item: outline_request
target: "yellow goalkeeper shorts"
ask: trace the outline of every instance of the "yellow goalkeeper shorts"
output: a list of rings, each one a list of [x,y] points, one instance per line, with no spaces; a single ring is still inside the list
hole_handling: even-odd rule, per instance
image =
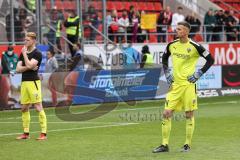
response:
[[[41,84],[40,80],[35,80],[37,81],[23,81],[21,84],[21,104],[33,104],[37,103],[42,102],[41,88]]]
[[[172,84],[172,85],[170,88],[168,93],[167,93],[165,105],[165,109],[170,110],[177,111],[181,111],[184,107],[184,111],[192,111],[197,109],[197,99],[196,86],[195,84],[191,84],[182,86],[174,84]]]

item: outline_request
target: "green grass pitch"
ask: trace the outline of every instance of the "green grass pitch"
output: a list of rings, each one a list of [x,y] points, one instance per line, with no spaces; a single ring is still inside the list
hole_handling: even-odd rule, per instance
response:
[[[137,102],[136,106],[129,106],[124,103],[119,104],[118,108],[111,112],[101,117],[85,122],[71,122],[61,121],[54,113],[54,109],[50,108],[46,109],[48,121],[48,140],[39,142],[34,139],[38,136],[40,129],[36,112],[31,109],[31,139],[20,141],[15,140],[16,136],[22,131],[21,114],[19,110],[15,111],[4,111],[0,112],[0,160],[36,160],[40,159],[51,160],[122,160],[157,160],[161,159],[168,160],[240,160],[240,100],[239,96],[233,96],[229,97],[222,97],[199,99],[199,108],[195,115],[196,126],[193,139],[192,150],[186,154],[179,151],[185,140],[185,121],[182,113],[177,113],[174,118],[172,126],[170,141],[170,152],[166,153],[154,154],[150,151],[161,143],[161,113],[163,109],[163,100],[145,101]],[[89,106],[75,106],[71,108],[73,113],[80,112],[85,112],[95,106],[91,105]]]

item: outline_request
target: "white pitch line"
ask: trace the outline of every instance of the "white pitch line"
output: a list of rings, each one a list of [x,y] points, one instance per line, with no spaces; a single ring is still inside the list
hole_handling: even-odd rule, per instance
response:
[[[48,133],[51,132],[58,132],[69,131],[80,130],[89,129],[102,128],[115,127],[120,126],[124,126],[138,124],[140,123],[123,123],[121,124],[106,125],[98,126],[91,126],[87,127],[71,128],[61,129],[49,130]],[[7,136],[9,136],[21,134],[23,133],[7,133],[5,134],[0,134],[0,137]],[[32,131],[34,132],[30,132],[33,133],[39,133],[39,131]]]
[[[87,122],[79,121],[80,122],[74,121],[68,121],[70,122],[66,121],[59,121],[54,122],[47,122],[48,124],[52,124],[50,123],[55,124],[124,124],[126,123],[118,122],[91,122],[85,121]],[[20,121],[11,121],[13,122],[9,121],[4,121],[0,122],[0,124],[14,124],[14,123],[18,124],[19,123],[23,123]],[[37,124],[40,122],[29,122],[34,124],[37,123]]]
[[[158,108],[160,109],[160,106],[156,106],[158,107],[152,107],[136,108],[121,109],[117,109],[110,112],[113,112],[129,111],[142,110],[146,110]],[[208,104],[212,105],[225,104],[236,104],[240,102],[238,101],[228,101],[226,102],[220,102],[200,103],[197,105],[210,105]],[[21,119],[22,117],[20,116],[18,117],[14,117],[4,118],[0,118],[0,120],[6,120],[17,119]],[[53,117],[51,116],[55,117],[57,115],[55,114],[50,114],[46,116],[49,117]],[[85,112],[75,112],[72,114],[76,114],[83,113]],[[37,116],[31,116],[32,118],[35,117],[39,117]],[[64,114],[58,114],[61,115],[66,115]]]

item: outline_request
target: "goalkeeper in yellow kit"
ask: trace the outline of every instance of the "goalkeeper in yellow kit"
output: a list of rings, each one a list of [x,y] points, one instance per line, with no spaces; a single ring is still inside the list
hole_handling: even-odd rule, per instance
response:
[[[163,113],[162,128],[162,144],[158,147],[153,150],[153,153],[168,152],[169,148],[168,146],[170,133],[171,129],[171,118],[174,111],[179,111],[184,109],[186,118],[186,140],[181,150],[182,152],[186,152],[190,150],[192,136],[193,134],[195,122],[194,121],[194,112],[197,108],[197,101],[196,86],[195,82],[210,68],[214,61],[211,55],[204,47],[188,38],[190,30],[190,24],[184,21],[178,23],[176,31],[178,39],[168,44],[162,58],[163,67],[164,71],[167,81],[170,86],[169,91],[166,97],[165,108]],[[206,61],[205,65],[200,69],[196,70],[196,65],[199,57],[203,57]],[[172,65],[173,69],[171,74],[168,65],[168,60],[171,55],[172,61]]]

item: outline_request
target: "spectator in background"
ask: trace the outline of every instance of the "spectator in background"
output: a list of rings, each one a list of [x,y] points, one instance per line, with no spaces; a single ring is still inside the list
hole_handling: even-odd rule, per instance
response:
[[[213,29],[213,41],[221,41],[223,40],[224,26],[225,21],[224,23],[225,18],[223,10],[218,10],[216,14],[215,13],[216,25]]]
[[[76,52],[74,56],[73,58],[72,56],[72,63],[70,67],[70,71],[79,71],[83,69],[84,69],[84,57],[83,52],[81,48],[82,48],[80,43],[77,43],[74,47],[75,52]]]
[[[214,28],[216,23],[216,19],[214,15],[213,14],[213,10],[211,7],[208,12],[205,14],[204,21],[204,26],[205,24],[204,29],[205,37],[205,41],[209,42],[212,41],[213,29]]]
[[[148,68],[153,66],[154,62],[153,55],[150,53],[148,45],[144,45],[142,48],[142,59],[140,64],[140,68]]]
[[[200,30],[201,23],[200,21],[196,16],[194,12],[192,12],[192,15],[188,15],[185,20],[186,21],[191,25],[190,33],[189,36],[190,38],[194,38],[196,33]]]
[[[4,76],[4,80],[7,86],[1,88],[5,88],[7,89],[8,87],[10,88],[11,84],[10,75],[14,75],[16,71],[16,67],[18,62],[18,57],[16,53],[14,53],[13,46],[9,45],[7,51],[3,52],[2,55],[1,65],[2,67],[2,71],[1,71]],[[1,92],[5,92],[5,94],[7,94],[10,101],[11,94],[11,90],[9,88],[9,90],[1,90]],[[4,106],[2,107],[6,107],[8,106]]]
[[[23,28],[22,32],[22,36],[25,36],[25,33],[27,33],[31,25],[33,25],[34,21],[33,23],[33,17],[29,15],[28,14],[26,9],[22,8],[20,8],[19,11],[19,19],[21,23],[22,28]]]
[[[46,67],[45,71],[46,73],[50,73],[55,72],[58,68],[58,63],[54,55],[56,54],[51,50],[50,49],[47,53],[47,59],[46,66],[44,67]]]
[[[14,53],[13,48],[10,44],[8,47],[8,50],[4,52],[3,53],[1,64],[2,66],[2,74],[11,74],[9,73],[13,74],[12,73],[14,74],[15,73],[18,60],[18,57],[16,53]]]
[[[54,44],[56,44],[56,31],[61,28],[61,23],[60,19],[58,22],[58,13],[56,7],[54,7],[50,12],[50,25],[51,27],[49,27],[49,32],[47,33],[48,45],[50,46],[50,50],[51,50],[55,49],[53,47]],[[52,26],[54,28],[51,28]],[[60,25],[59,23],[60,20]]]
[[[126,69],[132,69],[137,68],[137,67],[140,62],[140,56],[139,52],[135,49],[133,48],[131,44],[124,43],[122,47],[122,50],[124,59],[123,68]]]
[[[115,9],[113,10],[112,10],[110,15],[108,15],[106,19],[107,19],[108,34],[108,38],[112,41],[114,42],[115,41],[115,37],[117,37],[113,34],[116,33],[118,30],[119,26],[118,21],[118,17],[117,10]]]
[[[138,11],[134,12],[132,19],[132,27],[133,25],[132,30],[132,36],[131,43],[136,43],[137,41],[137,35],[140,22],[140,16]]]
[[[130,42],[131,42],[132,38],[133,28],[133,21],[132,20],[135,13],[136,15],[135,11],[136,12],[134,7],[132,4],[129,8],[128,16],[129,20],[129,27],[127,27],[127,34],[129,34],[127,37],[127,41]]]
[[[89,17],[90,24],[97,29],[98,29],[99,25],[99,20],[97,12],[93,6],[89,6],[89,8],[87,14]],[[91,26],[90,29],[90,39],[91,41],[95,41],[96,39],[96,32]]]
[[[55,57],[54,56],[54,52],[50,50],[47,53],[47,59],[45,72],[49,73],[53,73],[57,71],[58,67],[58,63]],[[52,101],[53,106],[56,106],[57,104],[57,97],[56,88],[52,85],[51,84],[52,78],[51,80],[52,76],[50,76],[49,81],[48,87],[51,93]]]
[[[31,12],[35,13],[36,9],[36,0],[23,0],[23,1],[25,5]]]
[[[126,42],[126,39],[123,37],[125,37],[126,29],[129,25],[129,19],[127,14],[127,10],[123,10],[122,15],[122,16],[118,21],[119,28],[118,29],[118,33],[122,35],[118,35],[117,37],[117,41],[118,43],[122,43],[124,39],[125,39]]]
[[[129,20],[129,23],[132,23],[133,16],[135,12],[135,9],[133,5],[132,4],[129,8],[128,16]]]
[[[180,5],[177,9],[177,12],[172,15],[172,20],[171,24],[172,30],[174,33],[176,30],[177,24],[182,21],[184,21],[185,18],[183,14],[183,9]]]
[[[58,54],[61,54],[62,47],[61,46],[61,37],[62,23],[64,19],[61,13],[61,12],[58,11],[56,6],[54,7],[53,8],[50,13],[50,18],[49,22],[50,20],[50,26],[53,28],[47,27],[49,28],[49,32],[46,34],[47,38],[50,43],[49,42],[50,48],[50,50],[54,50],[53,45],[57,45],[56,46],[58,50],[57,51]]]
[[[13,27],[14,25],[14,31],[15,41],[18,42],[22,42],[23,40],[24,35],[23,34],[23,29],[21,21],[18,14],[18,9],[16,8],[14,8],[13,16],[14,22]],[[6,25],[6,30],[8,42],[12,42],[12,37],[13,39],[11,32],[11,28],[12,30],[11,25],[12,27],[11,22],[11,15],[10,13],[5,17]]]
[[[76,14],[74,10],[70,10],[68,13],[68,17],[67,20],[64,21],[64,25],[66,28],[67,39],[73,44],[70,44],[71,43],[68,44],[71,54],[72,58],[74,56],[75,52],[73,49],[73,45],[74,43],[75,45],[78,41],[79,35],[79,18]]]
[[[171,13],[170,8],[168,5],[165,10],[161,11],[159,17],[158,15],[157,23],[158,27],[157,25],[157,32],[160,34],[156,37],[158,37],[158,42],[166,42],[166,34],[168,30],[168,26],[171,24],[172,18],[172,11]]]
[[[9,77],[4,76],[0,74],[0,92],[1,90],[0,95],[0,110],[7,109],[9,108],[8,102],[9,100],[9,98],[10,84],[8,78]]]
[[[225,11],[226,18],[225,19],[225,24],[226,36],[226,40],[229,41],[236,41],[237,39],[237,29],[236,24],[237,26],[237,21],[234,17],[234,11],[230,10],[231,11]]]

